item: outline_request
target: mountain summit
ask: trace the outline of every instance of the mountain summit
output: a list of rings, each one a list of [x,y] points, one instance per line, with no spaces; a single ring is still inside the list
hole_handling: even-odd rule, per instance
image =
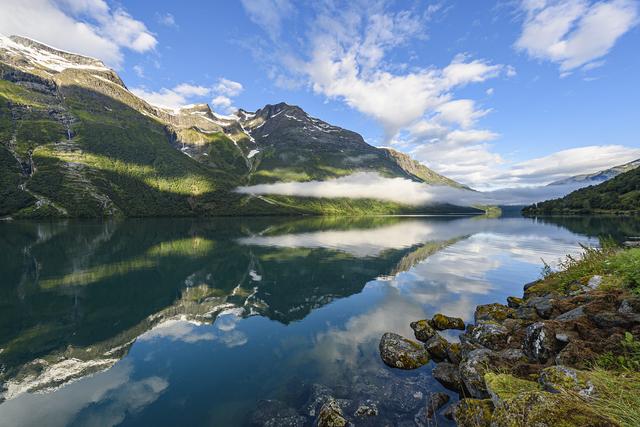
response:
[[[215,215],[345,212],[358,213],[389,213],[405,211],[437,212],[451,207],[435,206],[416,208],[378,201],[317,199],[312,202],[301,198],[241,195],[233,191],[239,186],[287,181],[325,180],[364,171],[426,183],[462,187],[457,183],[438,174],[401,153],[371,146],[358,134],[312,117],[299,107],[283,103],[268,105],[254,112],[239,110],[231,116],[218,115],[205,103],[174,109],[152,105],[130,92],[117,73],[96,59],[62,51],[26,38],[0,36],[0,215],[22,217],[45,216],[96,217],[106,216]]]

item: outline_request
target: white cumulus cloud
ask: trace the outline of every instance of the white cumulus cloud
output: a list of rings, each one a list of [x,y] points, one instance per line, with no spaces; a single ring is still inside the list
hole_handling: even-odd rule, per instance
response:
[[[524,51],[534,58],[549,60],[558,63],[563,74],[580,67],[591,64],[605,56],[613,47],[619,38],[633,27],[638,21],[638,3],[633,0],[590,1],[586,0],[522,0],[521,7],[525,14],[522,32],[515,45],[517,49]]]

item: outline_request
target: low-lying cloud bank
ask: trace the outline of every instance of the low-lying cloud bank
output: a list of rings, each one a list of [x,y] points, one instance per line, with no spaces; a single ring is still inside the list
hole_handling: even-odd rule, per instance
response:
[[[236,192],[253,195],[279,195],[320,198],[340,198],[377,199],[411,205],[426,205],[447,203],[462,206],[485,205],[525,205],[549,199],[561,197],[581,187],[579,184],[535,187],[509,188],[485,192],[478,192],[444,186],[435,186],[416,182],[401,178],[387,178],[372,172],[360,172],[348,176],[325,181],[289,182],[237,187]]]

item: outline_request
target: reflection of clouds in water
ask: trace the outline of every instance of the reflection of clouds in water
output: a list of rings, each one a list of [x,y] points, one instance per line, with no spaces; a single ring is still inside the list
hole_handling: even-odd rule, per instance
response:
[[[94,426],[113,426],[122,422],[126,415],[140,410],[157,399],[169,384],[165,379],[153,376],[138,380],[130,379],[133,369],[130,363],[122,362],[105,372],[90,376],[64,387],[54,393],[42,394],[26,394],[0,405],[0,424],[8,426],[48,426],[52,427],[63,426],[76,422],[80,425]]]
[[[472,321],[475,308],[484,297],[496,291],[497,284],[492,282],[489,273],[497,270],[520,269],[522,263],[542,267],[541,256],[550,261],[558,259],[566,254],[579,252],[578,242],[587,243],[587,239],[554,227],[545,227],[522,219],[494,221],[490,220],[457,220],[456,234],[471,234],[470,238],[458,242],[438,252],[406,271],[389,280],[372,283],[365,288],[365,293],[377,286],[384,296],[368,312],[351,317],[343,326],[331,327],[316,336],[316,342],[311,356],[324,366],[325,373],[330,374],[342,365],[353,368],[365,366],[379,356],[370,350],[384,332],[392,331],[408,337],[414,336],[408,323],[421,318],[429,317],[438,312]],[[429,236],[453,237],[435,223]],[[444,332],[445,337],[452,338],[457,334]],[[524,283],[513,283],[520,290]],[[443,223],[450,231],[451,223]],[[370,230],[373,236],[377,230]]]
[[[271,236],[253,236],[239,239],[239,244],[278,247],[286,247],[323,248],[343,251],[357,257],[379,256],[386,249],[400,249],[431,241],[443,241],[480,233],[489,234],[491,239],[511,239],[513,247],[524,251],[524,246],[517,240],[524,240],[530,243],[538,240],[540,244],[532,246],[524,252],[533,256],[536,250],[540,250],[544,255],[548,255],[549,241],[557,242],[575,247],[579,237],[567,230],[550,224],[537,223],[532,220],[520,218],[492,219],[473,218],[467,217],[453,220],[431,219],[407,219],[395,224],[367,229],[333,230]],[[538,253],[537,262],[541,261]]]
[[[378,340],[384,332],[392,331],[407,336],[413,336],[409,325],[411,321],[422,318],[425,314],[423,308],[416,302],[402,295],[395,289],[384,283],[368,284],[369,292],[374,287],[381,287],[380,291],[384,294],[379,304],[367,312],[352,317],[342,326],[331,327],[316,336],[315,344],[311,355],[324,365],[325,371],[331,367],[339,368],[335,365],[345,365],[349,367],[364,366],[368,362],[373,362],[373,358],[379,358],[378,353],[364,350],[364,346]],[[368,359],[364,364],[362,358]]]
[[[326,248],[340,250],[357,257],[370,257],[377,256],[386,249],[409,247],[428,240],[433,228],[429,222],[407,220],[397,224],[370,229],[337,230],[323,231],[275,236],[255,236],[239,239],[240,244],[248,245],[282,247]]]
[[[236,347],[246,344],[248,339],[244,332],[236,330],[237,323],[239,318],[236,312],[228,312],[218,316],[215,323],[215,327],[208,325],[204,325],[184,319],[170,319],[161,323],[149,331],[140,336],[137,340],[146,341],[150,341],[156,339],[168,339],[174,341],[181,341],[187,343],[194,343],[202,341],[217,341],[228,347]]]
[[[192,323],[185,320],[175,319],[169,319],[159,324],[149,331],[140,336],[137,340],[144,341],[149,341],[160,338],[167,339],[174,341],[181,341],[189,343],[193,343],[201,341],[210,341],[215,339],[215,335],[210,332],[200,330],[197,324]]]

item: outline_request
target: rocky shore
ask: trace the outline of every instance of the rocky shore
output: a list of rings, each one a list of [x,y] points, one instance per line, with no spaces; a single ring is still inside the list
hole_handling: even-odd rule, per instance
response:
[[[390,333],[384,334],[380,342],[381,358],[388,366],[401,369],[416,369],[432,360],[436,362],[432,374],[443,386],[459,394],[460,399],[442,410],[442,414],[460,426],[604,426],[635,425],[637,413],[627,414],[624,405],[636,404],[640,396],[640,375],[634,358],[638,357],[640,330],[640,295],[619,287],[603,286],[603,276],[593,275],[588,280],[578,281],[562,291],[550,287],[548,281],[542,280],[525,285],[523,298],[509,297],[507,305],[497,303],[477,306],[473,323],[465,326],[462,320],[437,314],[431,318],[410,323],[418,342]],[[425,400],[424,419],[418,420],[424,425],[435,425],[433,416],[449,399]],[[457,342],[448,342],[439,332],[448,329],[464,329]],[[612,370],[600,368],[609,364]]]

